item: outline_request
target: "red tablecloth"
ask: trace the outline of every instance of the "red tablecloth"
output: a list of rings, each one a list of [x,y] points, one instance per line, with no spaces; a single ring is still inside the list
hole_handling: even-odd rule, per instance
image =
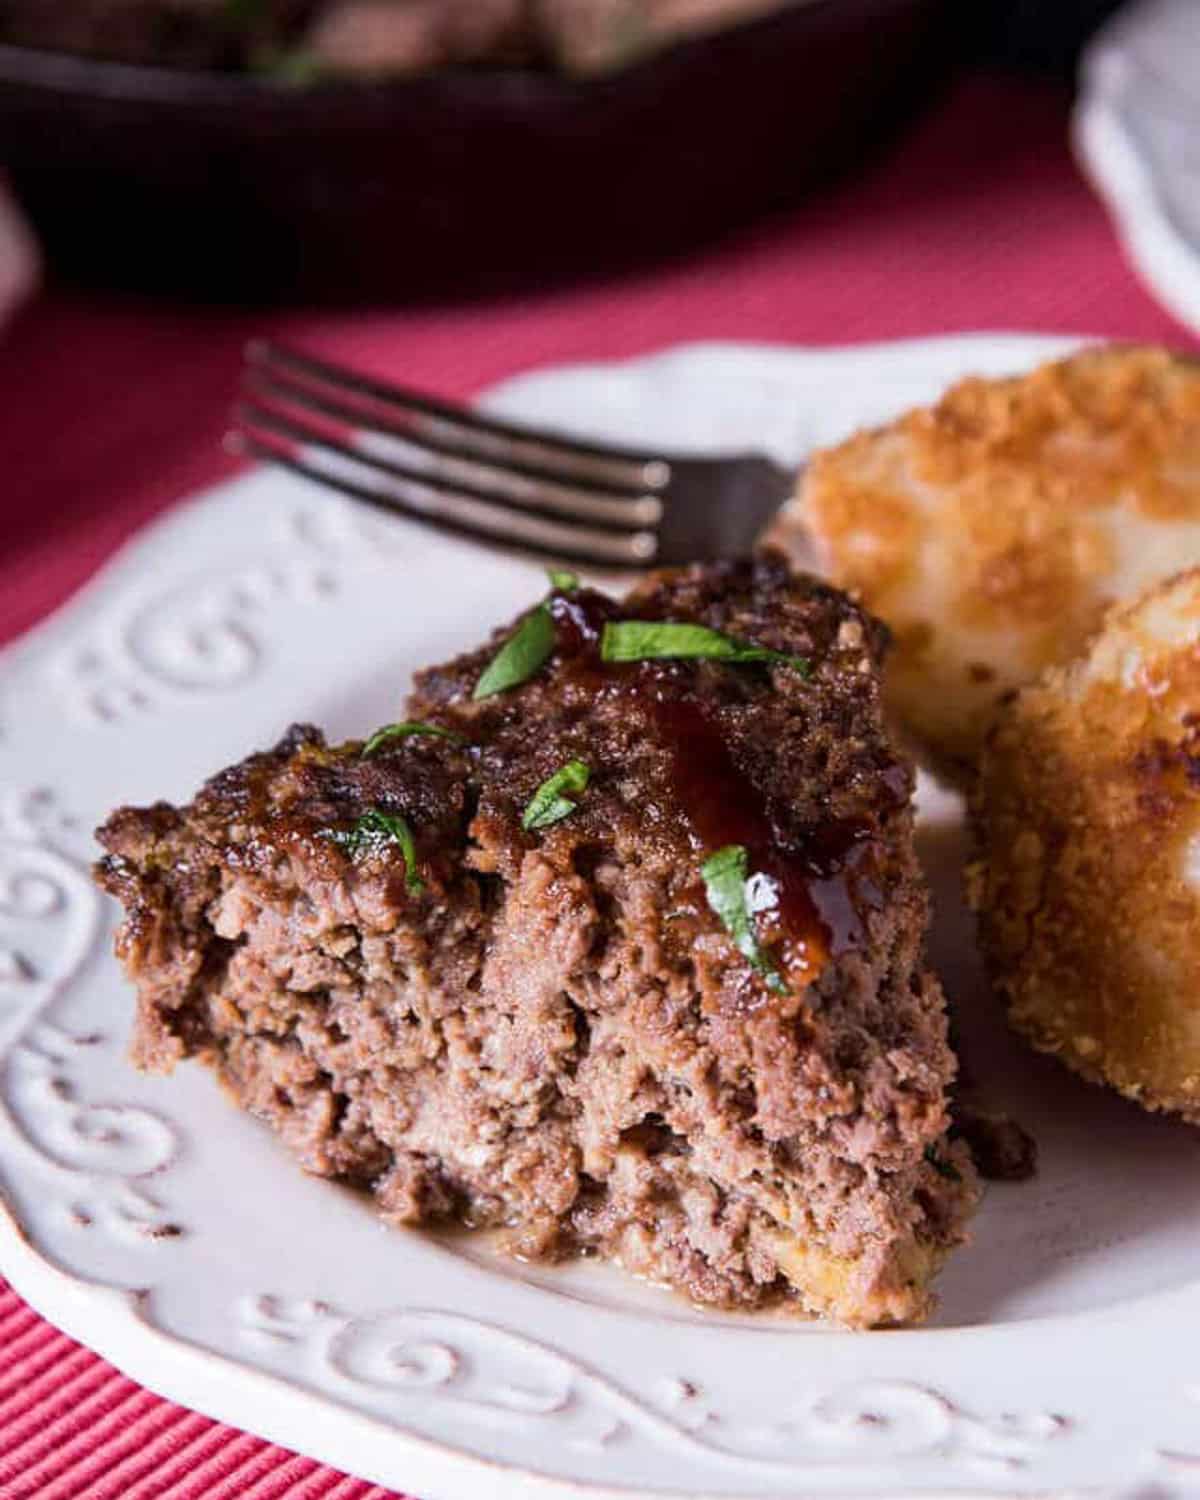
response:
[[[489,304],[345,315],[274,314],[269,318],[51,291],[0,339],[0,473],[0,640],[19,633],[70,594],[119,544],[155,512],[231,469],[218,444],[244,338],[266,328],[450,395],[465,396],[503,375],[546,362],[628,356],[683,340],[715,338],[830,343],[981,329],[1071,332],[1180,343],[1191,340],[1144,292],[1128,270],[1106,219],[1073,165],[1066,141],[1066,96],[1047,84],[970,78],[867,172],[790,217],[714,251],[621,281]],[[0,1497],[4,1500],[151,1500],[366,1500],[383,1492],[157,1400],[42,1322],[11,1293],[0,1295]]]

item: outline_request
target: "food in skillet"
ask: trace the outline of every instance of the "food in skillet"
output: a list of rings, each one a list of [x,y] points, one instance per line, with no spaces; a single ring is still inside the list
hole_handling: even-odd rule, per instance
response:
[[[978,1190],[966,1148],[947,1142],[947,1090],[954,1072],[940,987],[923,960],[927,900],[912,847],[911,772],[889,743],[878,699],[882,629],[843,595],[767,555],[656,575],[619,603],[556,574],[549,597],[479,650],[419,675],[401,725],[336,748],[309,727],[214,777],[189,805],[119,809],[102,828],[98,879],[127,909],[117,949],[139,993],[132,1054],[141,1067],[165,1071],[189,1055],[205,1059],[243,1106],[276,1128],[308,1170],[367,1188],[386,1217],[407,1225],[446,1219],[501,1227],[508,1249],[528,1258],[595,1252],[707,1304],[748,1307],[780,1302],[859,1326],[916,1321],[930,1310],[932,1276],[962,1236]]]
[[[1094,348],[1019,378],[964,380],[930,408],[913,411],[885,428],[860,433],[809,463],[787,523],[810,531],[826,572],[890,625],[896,639],[884,686],[890,709],[935,766],[955,779],[968,779],[1002,695],[1074,656],[1097,627],[1107,606],[1200,559],[1200,366],[1161,349]]]
[[[536,5],[526,0],[0,0],[0,41],[127,61],[194,67],[248,69],[301,81],[325,75],[372,78],[407,75],[459,64],[558,68],[571,73],[601,73],[626,65],[672,41],[778,8],[785,0],[540,0]]]
[[[1014,1026],[1034,1044],[1090,1079],[1109,1084],[1149,1108],[1171,1110],[1200,1123],[1200,570],[1193,570],[1153,587],[1134,603],[1115,608],[1086,652],[1067,667],[1051,669],[1004,708],[984,750],[972,808],[979,858],[969,872],[969,889],[988,966]]]

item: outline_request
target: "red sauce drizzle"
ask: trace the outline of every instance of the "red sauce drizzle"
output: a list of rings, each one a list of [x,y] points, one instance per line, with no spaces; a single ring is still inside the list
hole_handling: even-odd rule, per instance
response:
[[[555,592],[550,596],[549,607],[557,638],[557,651],[565,658],[592,657],[599,662],[599,641],[605,622],[618,617],[619,611],[614,601],[595,590],[581,589],[573,592]]]
[[[556,628],[558,654],[568,662],[570,675],[594,692],[605,684],[633,698],[649,712],[670,755],[672,791],[705,855],[732,843],[747,847],[749,872],[766,878],[772,898],[756,915],[760,938],[782,963],[791,984],[798,989],[816,978],[832,956],[864,943],[866,913],[879,908],[884,897],[871,877],[871,824],[865,819],[823,823],[796,836],[786,836],[773,822],[761,792],[736,764],[721,730],[694,701],[679,695],[684,682],[673,663],[603,664],[599,658],[599,641],[606,621],[623,617],[618,605],[601,593],[585,589],[552,594],[548,605]],[[898,808],[908,798],[907,778],[901,766],[885,776],[885,790]]]
[[[863,820],[825,823],[796,839],[786,839],[771,818],[759,789],[737,766],[721,731],[694,702],[681,698],[648,699],[656,725],[671,754],[673,791],[706,854],[731,843],[746,846],[750,874],[765,876],[774,888],[774,900],[756,916],[762,940],[781,955],[792,982],[801,985],[815,979],[831,956],[860,944],[865,935],[865,909],[877,908],[883,897],[861,866],[867,862],[869,825]]]

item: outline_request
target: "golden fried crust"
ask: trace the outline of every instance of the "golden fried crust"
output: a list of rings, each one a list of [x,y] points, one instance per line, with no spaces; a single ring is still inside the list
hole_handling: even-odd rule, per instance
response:
[[[891,707],[936,765],[961,775],[972,767],[1000,696],[1081,650],[1108,605],[1181,567],[1200,562],[1200,368],[1159,349],[1094,349],[1016,379],[962,381],[934,407],[913,411],[885,429],[863,433],[813,458],[782,525],[810,529],[829,575],[889,623],[897,638],[887,680]]]
[[[985,748],[971,807],[980,858],[968,871],[968,896],[979,917],[980,944],[1013,1026],[1041,1050],[1051,1052],[1088,1078],[1109,1083],[1149,1108],[1173,1110],[1200,1124],[1200,568],[1154,587],[1132,606],[1114,609],[1087,653],[1066,669],[1052,669],[1005,706]]]

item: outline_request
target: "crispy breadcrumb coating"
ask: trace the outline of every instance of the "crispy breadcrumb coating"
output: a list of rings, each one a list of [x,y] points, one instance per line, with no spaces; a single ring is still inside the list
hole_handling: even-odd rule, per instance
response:
[[[935,765],[956,779],[968,779],[1000,697],[1079,652],[1110,604],[1185,566],[1200,564],[1200,366],[1159,349],[1114,347],[1089,350],[1016,379],[965,379],[931,408],[914,410],[883,430],[863,432],[812,459],[783,524],[812,532],[824,570],[889,624],[896,637],[887,686],[891,709]]]
[[[1066,668],[1052,668],[1005,706],[985,748],[971,804],[979,858],[968,871],[968,897],[978,914],[981,945],[1013,1026],[1041,1050],[1051,1052],[1088,1079],[1107,1083],[1151,1109],[1173,1110],[1200,1124],[1200,569],[1193,569],[1151,589],[1132,605],[1115,608],[1087,652]]]

